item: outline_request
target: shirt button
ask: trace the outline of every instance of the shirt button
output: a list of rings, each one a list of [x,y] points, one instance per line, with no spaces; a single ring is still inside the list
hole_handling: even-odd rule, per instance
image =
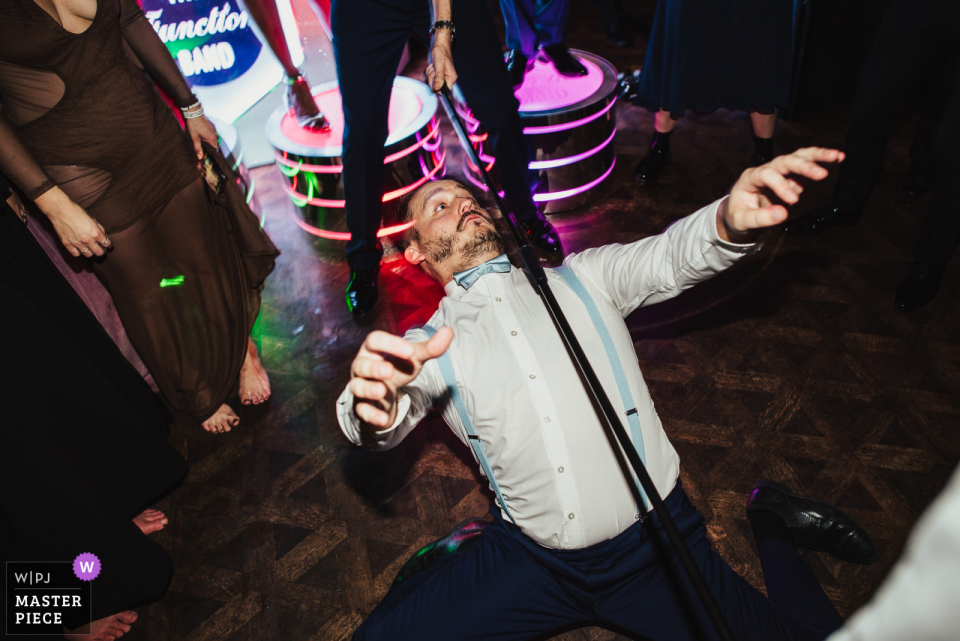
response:
[[[558,472],[561,473],[565,472],[564,471],[564,466],[563,468],[562,466],[558,468]]]
[[[533,374],[530,374],[529,377],[530,379],[534,379],[537,377]]]
[[[550,423],[551,421],[550,417],[544,417],[544,419],[543,419],[545,423]]]
[[[501,300],[501,298],[499,297],[497,297],[494,299],[498,302],[502,301]]]
[[[575,517],[574,513],[570,513],[569,515],[568,513],[568,519],[573,520]]]
[[[515,331],[511,331],[511,335],[513,336],[517,336],[517,332]]]

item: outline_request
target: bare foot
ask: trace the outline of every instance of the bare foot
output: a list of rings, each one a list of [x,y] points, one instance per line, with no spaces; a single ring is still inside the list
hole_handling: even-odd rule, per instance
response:
[[[133,519],[134,523],[139,527],[144,534],[148,535],[163,528],[169,522],[163,513],[158,510],[148,509],[137,516]]]
[[[115,641],[131,630],[130,626],[137,620],[137,613],[133,611],[125,611],[93,622],[64,634],[65,638],[70,641]]]
[[[235,413],[230,406],[224,403],[220,407],[215,414],[202,423],[203,429],[215,433],[229,432],[231,429],[239,424],[239,418]]]
[[[262,366],[256,347],[252,339],[248,339],[248,349],[244,364],[241,369],[239,394],[242,404],[246,405],[262,403],[269,399],[271,392],[268,376]]]

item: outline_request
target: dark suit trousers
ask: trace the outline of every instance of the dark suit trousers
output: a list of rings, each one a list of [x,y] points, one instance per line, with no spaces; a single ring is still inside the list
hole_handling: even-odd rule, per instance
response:
[[[835,204],[854,213],[863,209],[880,176],[885,148],[891,125],[908,98],[923,93],[922,85],[935,78],[939,67],[960,49],[960,35],[957,30],[960,19],[960,4],[953,0],[895,0],[888,9],[860,76],[856,97],[851,112],[846,141],[847,158],[841,167],[834,198]]]
[[[509,49],[520,49],[529,59],[536,53],[539,47],[563,42],[566,34],[569,11],[569,0],[500,0],[500,6],[505,22],[506,42]]]
[[[717,638],[654,514],[643,524],[639,521],[613,539],[583,549],[559,551],[541,547],[495,513],[495,519],[473,545],[444,558],[393,587],[355,634],[355,641],[380,640],[400,641],[407,640],[529,639],[564,627],[595,623],[631,635],[640,635],[653,641],[713,639]],[[701,514],[690,504],[679,485],[664,501],[739,641],[822,640],[844,623],[801,555],[789,543],[776,539],[767,540],[759,551],[769,598],[763,596],[732,570],[709,546]]]
[[[430,0],[332,0],[331,16],[334,50],[345,119],[343,162],[347,225],[352,237],[345,248],[351,269],[372,269],[378,266],[382,252],[376,237],[381,219],[384,172],[384,144],[388,135],[388,109],[393,80],[405,45],[411,36],[429,44]],[[453,61],[458,74],[458,85],[473,112],[487,131],[496,160],[497,174],[508,202],[520,220],[530,220],[536,213],[528,181],[528,153],[523,141],[517,101],[509,81],[495,27],[484,0],[452,0],[453,19],[456,25],[456,37],[453,44]]]

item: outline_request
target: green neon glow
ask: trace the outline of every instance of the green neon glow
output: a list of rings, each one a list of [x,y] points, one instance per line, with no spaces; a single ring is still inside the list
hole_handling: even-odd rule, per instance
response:
[[[293,177],[298,174],[303,163],[300,159],[296,168],[291,168],[281,163],[277,163],[278,167],[283,174],[288,177]]]
[[[161,288],[181,285],[185,279],[184,275],[180,275],[173,278],[163,278],[160,283]]]

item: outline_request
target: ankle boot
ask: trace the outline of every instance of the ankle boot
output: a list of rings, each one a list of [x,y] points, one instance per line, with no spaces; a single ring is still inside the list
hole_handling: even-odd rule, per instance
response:
[[[670,137],[673,132],[655,132],[648,151],[644,158],[638,163],[633,172],[633,179],[643,184],[655,183],[660,172],[669,158],[670,152]]]
[[[755,148],[750,163],[750,167],[756,167],[765,164],[774,158],[773,147],[773,137],[769,138],[761,138],[754,135],[753,137]]]

